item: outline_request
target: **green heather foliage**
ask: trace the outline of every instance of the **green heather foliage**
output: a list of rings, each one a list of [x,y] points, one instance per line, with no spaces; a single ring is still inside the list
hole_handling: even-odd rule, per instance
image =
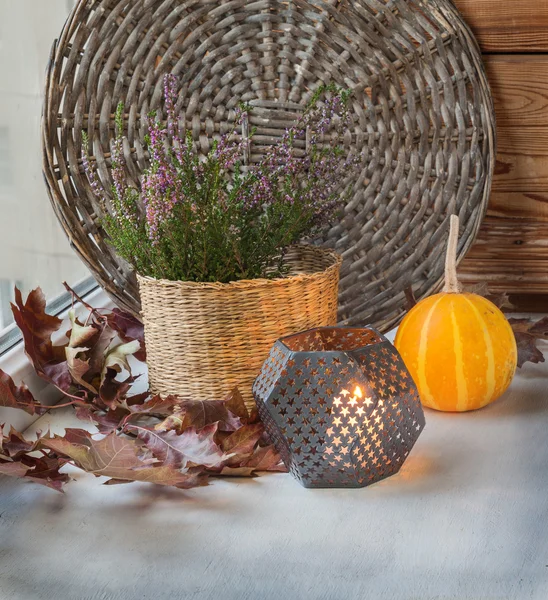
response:
[[[139,274],[163,279],[205,282],[224,282],[263,277],[284,276],[283,255],[287,247],[327,226],[339,212],[350,189],[349,183],[361,164],[361,156],[346,151],[336,142],[348,128],[348,92],[332,86],[319,89],[298,123],[286,132],[278,144],[271,146],[260,163],[244,169],[241,164],[246,140],[236,134],[237,126],[245,126],[251,107],[242,105],[237,112],[235,129],[213,142],[211,150],[204,158],[196,149],[190,136],[180,137],[177,130],[178,117],[175,111],[176,79],[168,75],[165,81],[166,125],[162,124],[154,114],[149,115],[147,143],[151,159],[150,167],[143,173],[139,190],[127,183],[123,147],[123,105],[118,106],[112,165],[113,186],[110,195],[104,190],[89,162],[89,142],[84,134],[83,147],[84,165],[93,190],[102,201],[106,215],[102,224],[117,251]],[[308,132],[307,151],[302,149]]]

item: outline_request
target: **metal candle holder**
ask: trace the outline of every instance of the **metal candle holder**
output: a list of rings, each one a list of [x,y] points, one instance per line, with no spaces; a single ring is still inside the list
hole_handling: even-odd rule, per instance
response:
[[[417,389],[397,350],[384,336],[371,327],[361,328],[328,327],[315,329],[280,339],[275,343],[253,387],[254,398],[267,431],[289,470],[306,487],[364,487],[397,473],[403,464],[425,425],[425,420]]]

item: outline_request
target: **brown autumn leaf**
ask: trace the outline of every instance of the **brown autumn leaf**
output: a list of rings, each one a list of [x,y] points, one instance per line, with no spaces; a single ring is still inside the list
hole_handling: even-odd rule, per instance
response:
[[[250,410],[246,404],[241,393],[236,386],[228,395],[225,399],[226,406],[229,411],[236,416],[245,424],[253,424],[259,421],[258,411],[255,405]]]
[[[16,386],[12,378],[4,371],[0,370],[0,406],[3,407],[20,409],[31,415],[41,415],[47,412],[48,408],[36,402],[30,391],[26,385]]]
[[[100,385],[100,380],[106,355],[110,347],[116,336],[116,334],[105,321],[99,325],[96,325],[97,331],[96,337],[94,337],[89,345],[90,349],[88,353],[89,360],[90,374],[92,378],[91,382],[97,390]]]
[[[532,324],[528,331],[532,335],[539,339],[548,340],[548,317],[544,317],[537,322]]]
[[[521,368],[526,362],[537,363],[544,363],[545,359],[543,353],[538,348],[536,344],[537,338],[531,334],[518,331],[514,333],[516,340],[518,355],[518,367]]]
[[[130,413],[137,415],[152,415],[160,417],[167,417],[173,414],[173,410],[181,403],[181,400],[175,396],[167,396],[163,398],[159,395],[157,395],[143,403],[135,404],[133,405],[128,402]]]
[[[254,471],[270,471],[287,472],[287,469],[281,460],[280,456],[273,446],[258,447],[252,457],[242,466],[249,467],[253,467]]]
[[[82,386],[93,393],[96,393],[96,389],[83,378],[89,372],[90,368],[89,361],[81,358],[78,356],[90,350],[88,348],[78,347],[74,348],[66,347],[65,350],[67,365],[70,374],[74,382]]]
[[[225,399],[226,408],[233,414],[240,418],[242,421],[249,419],[249,413],[242,395],[236,386],[228,395]]]
[[[509,295],[507,292],[497,294],[490,291],[489,286],[486,282],[480,282],[482,283],[464,286],[464,292],[479,295],[484,297],[490,301],[501,310],[506,308],[511,310],[516,307],[510,302]]]
[[[30,292],[25,303],[23,303],[21,292],[16,287],[15,292],[15,304],[11,304],[14,319],[23,336],[25,351],[39,376],[48,381],[53,383],[63,390],[68,390],[72,384],[72,379],[66,361],[64,346],[53,346],[51,336],[60,329],[62,322],[59,318],[47,314],[45,297],[40,287]]]
[[[226,461],[226,466],[239,466],[252,455],[261,438],[264,431],[264,425],[260,424],[245,425],[234,432],[224,439],[221,444],[221,449],[228,454],[234,454],[231,458]]]
[[[146,353],[144,335],[144,328],[143,324],[130,314],[124,312],[116,308],[106,316],[110,327],[116,331],[123,342],[128,342],[136,340],[140,342],[140,349],[135,353],[135,357],[143,363],[146,359]]]
[[[122,381],[117,379],[118,374],[116,370],[108,368],[103,376],[103,379],[99,389],[99,393],[98,400],[107,407],[112,410],[115,410],[118,406],[123,405],[126,397],[132,386],[135,381],[135,379],[131,376]]]
[[[43,446],[52,450],[56,453],[72,460],[77,467],[96,476],[105,476],[116,480],[137,481],[182,488],[194,487],[203,483],[199,473],[193,472],[184,473],[168,465],[158,464],[149,459],[145,460],[141,459],[142,444],[136,440],[130,438],[119,436],[113,433],[97,441],[86,430],[67,430],[64,438],[57,436],[42,441]]]
[[[479,295],[485,297],[491,294],[487,282],[481,282],[476,284],[464,285],[462,290],[466,293]]]
[[[532,321],[527,318],[509,318],[508,321],[512,328],[514,332],[522,332],[527,333],[532,325]]]
[[[84,325],[80,323],[76,317],[74,309],[69,311],[69,317],[71,324],[71,328],[67,334],[69,338],[69,342],[65,349],[65,355],[69,372],[74,382],[82,386],[92,393],[97,394],[97,390],[90,382],[85,379],[86,374],[90,379],[94,377],[91,371],[90,359],[86,357],[92,346],[92,340],[97,340],[99,336],[99,330],[94,324],[90,325]]]
[[[4,461],[0,458],[0,474],[1,474],[13,477],[22,478],[26,477],[27,473],[30,470],[26,466],[19,462]]]
[[[547,339],[548,327],[548,319],[544,318],[536,322],[529,319],[523,318],[519,319],[510,317],[509,322],[513,330],[515,335],[518,353],[518,367],[521,368],[526,362],[537,363],[544,363],[545,359],[543,354],[537,345],[538,340],[543,339]]]
[[[59,492],[63,492],[63,485],[71,480],[68,474],[60,472],[60,468],[66,464],[66,461],[57,457],[38,457],[25,455],[21,460],[21,464],[27,465],[28,470],[25,476],[25,480],[45,486]]]
[[[18,292],[14,309],[23,325],[27,352],[40,375],[81,401],[75,406],[76,416],[95,425],[106,437],[98,441],[84,430],[68,429],[63,437],[45,438],[31,443],[15,430],[0,438],[0,471],[60,490],[69,477],[58,470],[69,460],[90,473],[109,477],[107,485],[143,481],[186,488],[206,484],[207,474],[250,476],[264,470],[280,470],[279,457],[263,438],[256,409],[250,414],[238,390],[234,390],[226,399],[212,402],[184,401],[174,397],[152,397],[148,394],[129,395],[136,378],[131,375],[128,358],[144,352],[142,324],[117,309],[108,318],[92,308],[85,325],[73,317],[65,345],[53,346],[50,335],[60,328],[60,321],[46,314],[44,296],[38,291],[32,292],[24,305]],[[5,381],[13,397],[3,402],[29,411],[44,412],[46,407],[28,402],[24,386],[18,388]],[[136,434],[139,428],[156,456],[142,439],[130,437],[122,432]],[[191,468],[181,472],[168,463],[186,465]],[[117,335],[123,343],[112,346]],[[130,374],[124,379],[120,376],[124,370]]]
[[[62,458],[51,456],[42,456],[34,454],[44,438],[39,437],[33,441],[27,440],[22,434],[11,427],[8,435],[1,435],[0,452],[0,474],[16,477],[42,485],[61,492],[64,484],[69,481],[69,475],[60,472],[60,468],[67,462]]]
[[[32,441],[26,440],[22,433],[18,432],[12,425],[7,435],[3,434],[0,446],[0,452],[6,457],[12,460],[19,460],[23,455],[34,451],[38,443],[38,440]],[[4,429],[1,426],[0,429]]]
[[[224,466],[218,474],[219,476],[226,477],[243,477],[247,478],[252,477],[256,475],[256,470],[252,467],[236,467]]]
[[[489,294],[485,297],[501,310],[506,309],[510,310],[515,309],[515,307],[510,300],[508,293],[503,293],[499,294]]]
[[[88,422],[96,426],[99,432],[106,435],[121,428],[123,422],[130,414],[128,410],[120,406],[113,410],[109,410],[105,411],[95,410],[90,406],[82,406],[75,409],[75,414],[78,419]]]
[[[75,348],[89,345],[91,341],[98,333],[98,329],[93,325],[83,325],[77,318],[74,309],[71,309],[68,314],[71,325],[71,328],[68,334],[69,339],[68,348]]]
[[[220,449],[215,440],[215,435],[217,431],[217,424],[215,423],[198,430],[193,427],[185,429],[180,435],[174,430],[163,432],[137,425],[129,425],[127,429],[137,434],[139,438],[155,457],[165,465],[179,469],[186,468],[190,462],[194,465],[210,467],[218,466],[229,457]]]
[[[225,465],[216,475],[232,477],[251,477],[261,472],[287,472],[285,465],[281,462],[281,458],[273,446],[257,447],[251,457],[244,461],[239,465]]]
[[[218,423],[219,431],[230,432],[235,431],[241,427],[242,423],[239,418],[229,411],[224,401],[208,401],[189,400],[181,402],[178,408],[180,409],[179,415],[181,420],[180,430],[184,430],[190,427],[201,429],[214,423]]]
[[[119,374],[124,370],[131,374],[131,369],[127,359],[140,350],[140,344],[136,339],[134,341],[118,345],[108,350],[104,360],[101,384],[107,376],[109,371],[113,371]]]

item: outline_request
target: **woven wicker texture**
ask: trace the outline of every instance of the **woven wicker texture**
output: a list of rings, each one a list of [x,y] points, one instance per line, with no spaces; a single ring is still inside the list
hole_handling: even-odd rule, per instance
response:
[[[45,175],[55,211],[77,252],[117,303],[135,313],[140,310],[135,276],[106,242],[99,222],[101,211],[84,176],[80,154],[82,128],[89,132],[93,160],[104,183],[109,184],[110,149],[115,107],[120,100],[127,106],[125,157],[135,181],[148,160],[143,144],[146,114],[162,105],[162,78],[167,71],[179,76],[181,128],[191,131],[201,150],[207,152],[211,138],[230,129],[236,105],[242,100],[254,105],[249,122],[258,129],[246,158],[256,163],[268,145],[279,139],[320,84],[332,82],[353,89],[352,125],[343,143],[366,152],[363,169],[341,219],[318,242],[343,253],[339,320],[351,324],[372,323],[384,331],[400,319],[405,305],[404,290],[412,284],[418,299],[438,288],[443,272],[443,255],[450,213],[458,213],[461,223],[459,258],[463,256],[476,235],[487,204],[494,165],[494,122],[492,102],[476,42],[450,0],[258,0],[80,0],[53,51],[48,71],[43,133]]]
[[[176,282],[138,277],[143,306],[142,315],[145,327],[145,338],[151,391],[162,395],[175,394],[185,399],[209,400],[222,398],[237,385],[248,404],[253,405],[252,385],[276,340],[289,334],[315,327],[335,324],[337,317],[337,298],[341,258],[333,252],[310,246],[290,248],[286,260],[291,267],[290,276],[275,280],[257,279],[226,284],[212,283]]]

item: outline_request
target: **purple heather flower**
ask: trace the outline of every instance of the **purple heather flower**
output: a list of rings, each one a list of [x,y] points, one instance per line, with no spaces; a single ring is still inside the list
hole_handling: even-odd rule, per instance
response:
[[[100,182],[94,169],[89,162],[89,158],[87,145],[84,140],[84,142],[82,145],[82,159],[84,170],[94,194],[95,194],[103,204],[106,200],[106,195],[104,190]]]

